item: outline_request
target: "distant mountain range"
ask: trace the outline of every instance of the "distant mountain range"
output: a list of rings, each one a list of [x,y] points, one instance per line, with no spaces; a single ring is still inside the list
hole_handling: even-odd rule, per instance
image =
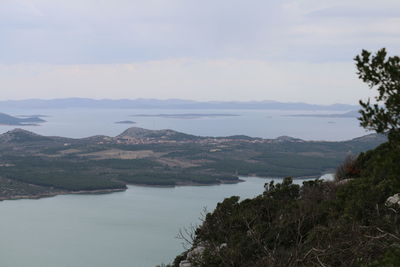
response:
[[[295,117],[311,117],[330,118],[355,118],[360,116],[360,114],[357,110],[353,110],[348,112],[337,114],[298,114],[288,115],[286,116]]]
[[[297,102],[258,101],[239,102],[237,101],[213,101],[205,102],[188,100],[174,99],[163,100],[155,99],[120,99],[116,100],[108,99],[100,99],[100,100],[85,98],[62,98],[58,99],[51,99],[47,100],[43,99],[12,100],[0,101],[0,110],[8,108],[19,109],[34,109],[38,108],[42,109],[67,108],[109,108],[154,109],[249,109],[260,110],[265,109],[288,110],[329,110],[348,111],[358,109],[356,105],[339,104],[327,105],[320,105]]]

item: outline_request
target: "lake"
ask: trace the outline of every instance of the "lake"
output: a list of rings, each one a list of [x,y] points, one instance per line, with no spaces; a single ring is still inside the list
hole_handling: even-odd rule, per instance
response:
[[[255,178],[243,178],[245,182],[234,184],[228,184],[213,186],[190,186],[170,188],[130,186],[125,192],[99,195],[63,195],[35,200],[10,200],[0,202],[0,266],[11,267],[29,266],[34,267],[85,267],[89,266],[104,267],[144,267],[171,262],[176,255],[183,251],[181,241],[175,238],[180,229],[200,222],[201,213],[205,207],[210,211],[214,209],[217,203],[230,196],[237,195],[242,199],[253,197],[263,192],[263,185],[272,179]],[[294,181],[301,184],[303,180]],[[275,179],[278,183],[281,179]]]

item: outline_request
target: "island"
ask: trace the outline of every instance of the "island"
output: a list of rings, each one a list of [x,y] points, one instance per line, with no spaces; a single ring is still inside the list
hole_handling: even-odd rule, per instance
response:
[[[26,130],[16,129],[0,135],[0,199],[33,198],[72,193],[101,193],[125,190],[128,184],[152,186],[209,185],[240,182],[240,176],[282,177],[291,176],[296,178],[318,176],[325,172],[333,171],[349,153],[357,154],[375,147],[387,140],[385,136],[373,134],[342,142],[308,141],[286,136],[271,139],[255,138],[243,135],[220,137],[212,137],[196,136],[171,130],[149,130],[132,126],[117,136],[113,137],[99,135],[86,138],[76,139],[54,136],[42,136]]]
[[[35,115],[29,116],[27,115],[23,115],[19,117],[15,117],[4,113],[0,113],[0,123],[1,125],[18,126],[37,126],[39,122],[40,123],[47,122],[41,118],[43,116]]]
[[[182,119],[192,119],[207,118],[226,117],[230,117],[241,116],[237,114],[213,113],[183,113],[181,114],[141,114],[131,115],[134,117],[150,117],[163,118]]]
[[[317,114],[313,113],[307,114],[297,114],[287,115],[285,116],[292,117],[309,117],[328,118],[356,118],[360,116],[360,113],[356,110],[352,110],[354,111],[350,111],[343,113],[324,114]]]
[[[136,122],[129,120],[122,120],[124,121],[120,121],[114,122],[117,124],[136,124]]]

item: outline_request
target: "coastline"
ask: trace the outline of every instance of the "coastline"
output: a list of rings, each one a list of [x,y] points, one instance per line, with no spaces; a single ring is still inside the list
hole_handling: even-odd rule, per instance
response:
[[[127,191],[128,187],[124,188],[110,189],[88,190],[70,191],[58,191],[43,193],[35,195],[19,195],[3,197],[0,197],[0,201],[10,200],[33,199],[37,199],[53,197],[59,195],[82,194],[106,194]],[[157,185],[134,183],[127,183],[127,185],[144,187],[165,188],[170,188],[190,186],[215,186],[227,184],[238,184],[247,181],[240,179],[245,177],[252,178],[258,178],[263,179],[272,178],[272,177],[261,177],[253,175],[248,176],[242,176],[237,180],[221,180],[217,183],[206,184],[191,182],[182,182],[172,185]],[[300,180],[315,179],[321,177],[321,175],[312,176],[294,177],[293,180]],[[273,177],[279,179],[284,177]]]
[[[129,188],[125,188],[109,189],[90,190],[68,191],[58,191],[43,193],[35,195],[19,195],[3,197],[0,196],[0,201],[10,200],[33,199],[38,199],[45,198],[54,197],[58,195],[83,194],[106,194],[125,191]],[[163,188],[171,188],[185,186],[213,186],[227,184],[236,184],[241,182],[245,182],[245,180],[240,179],[233,181],[221,181],[218,183],[209,184],[205,184],[190,182],[184,182],[173,185],[155,185],[145,184],[127,183],[127,185],[146,187]]]
[[[0,126],[14,126],[18,127],[19,125],[19,127],[24,126],[42,126],[39,124],[35,123],[19,124],[10,124],[0,123]]]
[[[110,193],[126,191],[128,189],[126,188],[119,188],[117,189],[109,189],[89,190],[69,191],[62,191],[38,194],[39,195],[18,195],[6,197],[0,197],[0,201],[11,200],[32,199],[38,199],[45,198],[54,197],[58,195],[82,194],[106,194]]]
[[[190,182],[180,182],[176,184],[172,185],[161,185],[153,184],[155,185],[150,184],[132,183],[127,183],[127,185],[137,186],[146,187],[165,188],[183,187],[186,186],[216,186],[226,184],[235,184],[243,182],[245,182],[245,180],[239,179],[234,181],[226,180],[221,180],[217,183],[209,183],[209,184]]]

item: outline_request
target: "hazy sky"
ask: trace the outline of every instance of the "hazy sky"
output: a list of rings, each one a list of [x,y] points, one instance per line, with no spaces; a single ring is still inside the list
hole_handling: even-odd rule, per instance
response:
[[[261,100],[300,101],[312,103],[356,103],[359,98],[369,96],[369,89],[357,79],[352,58],[364,48],[373,51],[385,46],[391,54],[400,54],[400,0],[275,0],[196,0],[0,0],[0,67],[1,99],[49,98],[70,97],[115,98],[177,98],[201,100]]]

